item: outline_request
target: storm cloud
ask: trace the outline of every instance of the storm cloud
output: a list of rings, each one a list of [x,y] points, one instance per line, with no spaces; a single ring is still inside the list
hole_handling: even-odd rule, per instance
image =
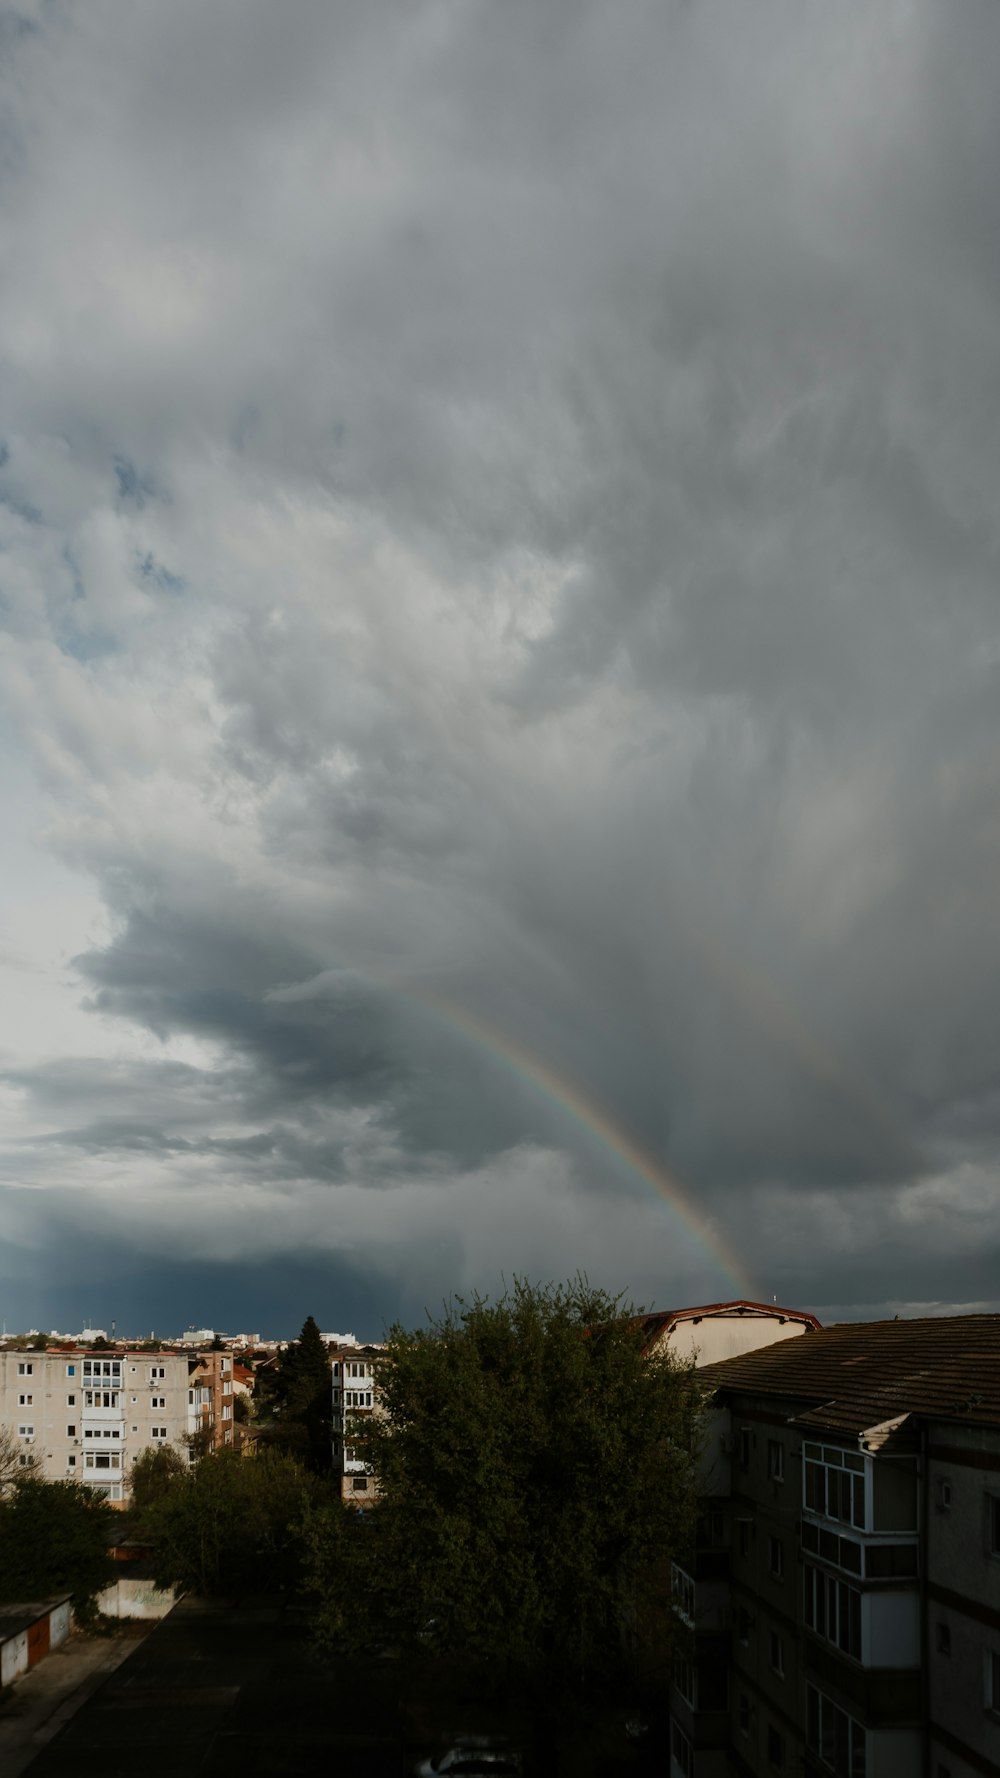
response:
[[[602,4],[194,5],[41,4],[3,13],[0,336],[0,813],[9,842],[0,948],[0,1287],[8,1323],[61,1321],[76,1264],[92,1279],[86,1314],[216,1322],[305,1315],[376,1334],[384,1319],[515,1273],[590,1277],[660,1306],[728,1296],[739,1282],[824,1314],[998,1300],[997,1149],[1000,1120],[1000,612],[996,491],[1000,474],[1000,16],[993,4]]]

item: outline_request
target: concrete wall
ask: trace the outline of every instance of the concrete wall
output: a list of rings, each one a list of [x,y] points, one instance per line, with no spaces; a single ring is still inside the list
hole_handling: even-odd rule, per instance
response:
[[[668,1340],[669,1350],[682,1360],[694,1357],[698,1365],[706,1365],[801,1335],[808,1330],[803,1324],[784,1317],[735,1313],[704,1317],[698,1321],[685,1320],[677,1323]]]
[[[97,1605],[100,1612],[109,1617],[149,1620],[156,1620],[166,1616],[175,1603],[177,1595],[173,1589],[159,1590],[150,1579],[123,1578],[114,1582],[98,1596]]]
[[[7,1686],[32,1667],[51,1650],[65,1641],[71,1629],[72,1617],[70,1601],[68,1597],[54,1603],[7,1608],[5,1616],[9,1629],[0,1642],[0,1686]]]

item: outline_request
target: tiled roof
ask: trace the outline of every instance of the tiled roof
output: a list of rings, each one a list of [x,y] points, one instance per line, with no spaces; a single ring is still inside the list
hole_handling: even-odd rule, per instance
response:
[[[905,1414],[1000,1427],[1000,1314],[843,1324],[815,1330],[808,1338],[788,1340],[703,1367],[698,1376],[709,1386],[780,1397],[801,1404],[794,1423],[848,1433],[857,1433]]]

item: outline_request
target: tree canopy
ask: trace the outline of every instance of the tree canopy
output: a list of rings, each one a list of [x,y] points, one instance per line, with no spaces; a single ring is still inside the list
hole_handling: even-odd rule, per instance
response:
[[[262,1444],[246,1455],[228,1448],[206,1455],[196,1466],[169,1474],[150,1465],[143,1479],[144,1503],[139,1521],[139,1531],[153,1543],[155,1579],[160,1586],[177,1586],[205,1595],[293,1591],[300,1582],[301,1540],[296,1525],[310,1504],[316,1505],[324,1485],[286,1452]]]
[[[699,1395],[691,1367],[643,1357],[636,1315],[621,1302],[579,1280],[562,1287],[517,1283],[497,1302],[457,1299],[428,1327],[415,1331],[393,1327],[379,1371],[380,1412],[355,1425],[349,1436],[376,1470],[379,1504],[371,1513],[324,1515],[310,1528],[310,1578],[320,1599],[320,1626],[327,1639],[420,1645],[471,1654],[513,1678],[529,1673],[577,1690],[596,1683],[639,1647],[668,1659],[672,1619],[666,1600],[670,1558],[690,1542],[694,1505],[693,1455]]]
[[[255,1409],[266,1440],[300,1459],[316,1474],[328,1473],[331,1466],[332,1410],[331,1369],[328,1352],[313,1315],[307,1317],[297,1340],[284,1347],[275,1365],[259,1373],[255,1398]]]
[[[114,1564],[106,1553],[118,1518],[113,1509],[86,1487],[67,1481],[46,1482],[31,1475],[16,1482],[11,1493],[0,1505],[0,1599],[7,1601],[37,1599],[60,1591],[71,1592],[75,1609],[83,1611],[114,1576]]]

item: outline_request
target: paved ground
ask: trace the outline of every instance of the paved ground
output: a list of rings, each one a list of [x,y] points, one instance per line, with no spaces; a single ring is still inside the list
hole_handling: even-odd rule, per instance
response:
[[[39,1750],[32,1764],[9,1769],[0,1761],[3,1778],[28,1769],[31,1778],[166,1778],[316,1778],[402,1778],[409,1768],[385,1663],[319,1662],[312,1657],[303,1622],[271,1603],[231,1607],[184,1599]]]
[[[8,1689],[0,1703],[0,1773],[5,1778],[19,1778],[45,1745],[116,1668],[133,1653],[150,1625],[129,1625],[120,1636],[102,1637],[76,1634],[43,1658],[36,1667]]]

